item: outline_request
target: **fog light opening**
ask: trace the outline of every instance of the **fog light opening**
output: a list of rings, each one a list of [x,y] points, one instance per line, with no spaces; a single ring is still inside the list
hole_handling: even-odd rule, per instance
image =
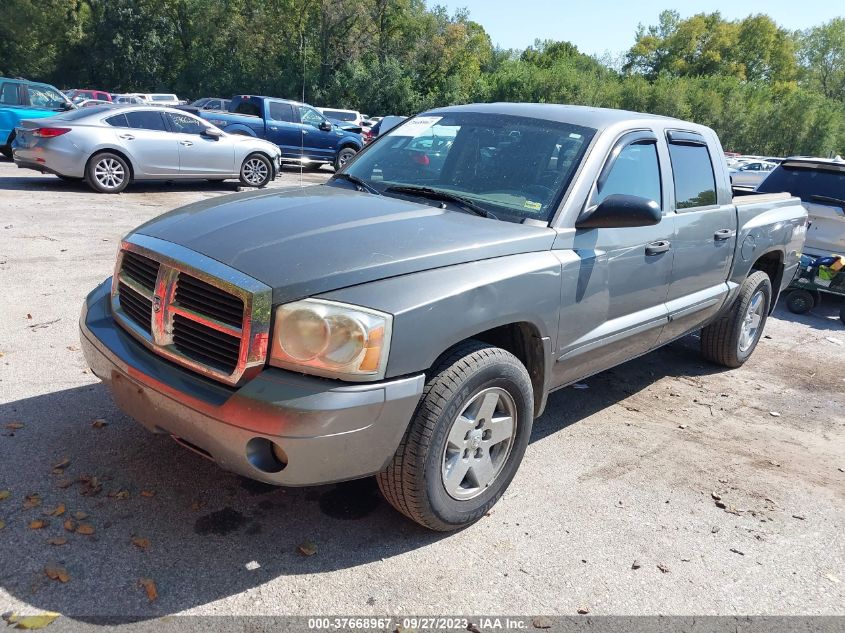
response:
[[[246,446],[246,456],[251,465],[260,470],[267,473],[276,473],[280,472],[287,466],[288,460],[286,453],[281,447],[265,438],[255,437],[250,440]]]

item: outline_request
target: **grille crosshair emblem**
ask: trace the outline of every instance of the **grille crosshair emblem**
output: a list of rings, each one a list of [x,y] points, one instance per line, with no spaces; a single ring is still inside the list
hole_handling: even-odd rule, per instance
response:
[[[162,308],[162,299],[159,295],[154,295],[152,303],[153,310],[156,314],[160,312]]]

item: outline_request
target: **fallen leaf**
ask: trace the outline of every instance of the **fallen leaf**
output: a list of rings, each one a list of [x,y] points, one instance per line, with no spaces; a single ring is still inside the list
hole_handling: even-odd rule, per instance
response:
[[[669,567],[662,563],[658,563],[657,568],[663,573],[669,573]]]
[[[88,514],[84,512],[80,511],[76,511],[75,513],[74,511],[74,517],[78,520],[83,520],[88,517]]]
[[[63,458],[57,463],[53,465],[54,470],[55,469],[63,469],[65,468],[71,463],[69,458]]]
[[[741,550],[734,548],[730,548],[730,551],[733,553],[740,554],[738,555],[744,556],[745,554]]]
[[[10,497],[12,491],[8,490],[0,490],[0,500],[4,500]]]
[[[80,524],[76,529],[76,533],[84,535],[94,535],[95,531],[94,527],[89,524]]]
[[[64,521],[63,526],[66,531],[73,532],[76,530],[76,523],[72,519],[68,519]]]
[[[67,346],[66,350],[67,349],[69,351],[79,351],[79,348],[75,346],[71,345],[72,346]]]
[[[152,602],[156,600],[158,596],[157,590],[155,582],[152,579],[146,578],[139,579],[139,584],[143,587],[145,591],[149,601]]]
[[[139,494],[143,497],[150,498],[155,496],[155,491],[143,490]]]
[[[48,543],[55,546],[60,546],[64,545],[68,542],[66,538],[62,537],[54,537],[50,539],[49,538]]]
[[[116,493],[113,493],[111,496],[118,500],[124,500],[129,498],[129,491],[127,490],[121,490]]]
[[[778,412],[774,411],[770,411],[769,414],[770,416],[775,417],[781,417],[781,414]]]
[[[641,564],[638,560],[634,560],[632,564],[631,569],[634,570],[641,568]]]
[[[533,627],[539,629],[547,629],[551,628],[553,624],[551,620],[547,617],[543,616],[540,616],[533,618],[532,623]]]
[[[50,578],[65,583],[69,581],[70,577],[68,573],[64,568],[56,566],[47,566],[44,570],[46,575]]]
[[[721,496],[714,491],[715,492],[711,492],[711,496],[715,501],[719,501],[721,500]]]
[[[307,556],[312,556],[317,553],[317,546],[312,542],[307,541],[300,544],[297,549],[302,555]]]
[[[149,548],[150,544],[150,540],[146,538],[136,537],[131,538],[131,543],[140,549],[145,550]]]
[[[66,509],[65,505],[61,502],[57,507],[50,512],[48,514],[55,517],[60,516],[65,513]]]
[[[30,320],[33,318],[31,314],[32,313],[27,313],[26,317],[29,321]]]
[[[4,529],[6,524],[5,523],[3,520],[0,520],[0,530]]]
[[[24,428],[24,424],[23,424],[19,422],[11,422],[6,424],[5,423],[5,428],[9,430],[19,430]]]
[[[47,612],[37,615],[21,616],[14,613],[4,614],[3,618],[9,626],[14,625],[15,629],[26,630],[35,630],[43,628],[47,626],[60,616],[60,613]]]
[[[585,615],[590,613],[589,608],[585,607],[581,607],[577,609],[577,613],[581,615]]]
[[[191,506],[191,510],[194,511],[199,511],[204,504],[203,502],[199,501],[194,501]]]
[[[26,496],[24,501],[23,506],[26,509],[30,509],[41,505],[41,499],[39,493],[34,493]]]
[[[91,426],[98,429],[107,426],[108,424],[107,420],[106,420],[102,418],[97,418],[92,421]]]
[[[41,529],[48,526],[49,522],[43,519],[36,519],[31,521],[27,526],[31,529]]]
[[[807,517],[803,515],[793,514],[792,517],[793,518],[800,520],[805,520],[806,518]]]

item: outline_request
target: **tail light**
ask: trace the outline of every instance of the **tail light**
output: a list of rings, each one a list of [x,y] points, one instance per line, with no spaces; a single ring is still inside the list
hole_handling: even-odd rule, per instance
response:
[[[370,143],[373,139],[373,134],[371,130],[364,130],[362,135],[363,137],[363,142],[366,144]]]
[[[55,137],[60,136],[71,131],[71,128],[51,127],[43,127],[34,130],[33,135],[40,138],[51,138]]]
[[[430,159],[428,155],[423,153],[415,153],[411,155],[411,160],[416,163],[423,166],[430,166]]]

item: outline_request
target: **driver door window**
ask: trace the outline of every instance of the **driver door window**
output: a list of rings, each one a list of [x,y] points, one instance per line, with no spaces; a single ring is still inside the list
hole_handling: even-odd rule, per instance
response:
[[[197,135],[202,134],[207,127],[192,117],[185,115],[180,115],[169,113],[165,114],[171,129],[174,133],[191,134]]]
[[[594,204],[599,204],[610,195],[617,194],[632,195],[655,201],[662,207],[661,182],[657,149],[654,141],[645,143],[633,143],[623,148],[616,159],[609,173],[598,184]]]
[[[298,106],[301,123],[319,128],[320,124],[325,120],[323,116],[319,114],[315,109],[302,106]]]

